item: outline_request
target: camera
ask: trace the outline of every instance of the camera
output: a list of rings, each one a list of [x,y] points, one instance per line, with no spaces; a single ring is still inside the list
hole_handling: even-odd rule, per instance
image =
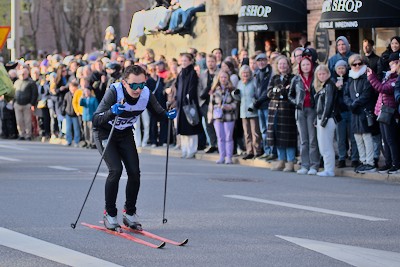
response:
[[[249,113],[250,112],[254,112],[254,105],[255,104],[251,103],[248,108]]]

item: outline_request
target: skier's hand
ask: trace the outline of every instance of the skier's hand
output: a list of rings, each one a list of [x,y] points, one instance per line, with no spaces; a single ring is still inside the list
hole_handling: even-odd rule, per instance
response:
[[[117,103],[111,106],[111,110],[113,114],[118,115],[122,114],[125,109],[125,106],[119,103]]]
[[[177,112],[175,108],[172,109],[166,112],[166,114],[167,118],[172,120],[176,118],[177,114]]]

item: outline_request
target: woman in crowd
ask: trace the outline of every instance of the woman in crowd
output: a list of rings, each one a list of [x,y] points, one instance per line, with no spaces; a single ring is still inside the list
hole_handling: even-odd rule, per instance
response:
[[[374,165],[374,152],[373,141],[370,127],[373,125],[373,120],[371,98],[372,89],[366,74],[367,67],[364,62],[361,55],[355,54],[350,57],[348,62],[351,67],[348,83],[344,86],[344,100],[351,112],[352,129],[356,141],[359,154],[362,165],[355,168],[355,171],[360,173],[373,172],[377,171]]]
[[[233,148],[234,144],[233,139],[233,133],[236,117],[236,102],[230,93],[235,89],[230,81],[228,72],[220,71],[216,80],[210,91],[210,101],[208,113],[209,123],[213,122],[218,141],[219,159],[216,163],[219,164],[225,163],[226,164],[232,164]]]
[[[230,78],[230,80],[234,88],[236,88],[238,84],[239,80],[239,78],[237,74],[236,73],[235,67],[233,63],[230,61],[226,60],[222,62],[221,66],[221,70],[229,74]]]
[[[261,134],[258,119],[258,111],[254,108],[253,104],[256,86],[253,80],[253,76],[249,66],[244,65],[240,68],[239,75],[241,79],[238,84],[237,89],[233,92],[237,100],[240,100],[240,117],[242,120],[246,150],[246,155],[242,158],[245,160],[252,159],[258,157],[262,155],[261,140]]]
[[[392,108],[393,114],[388,122],[380,122],[380,129],[384,145],[385,166],[379,169],[379,173],[386,173],[393,174],[399,172],[400,166],[398,132],[398,126],[395,120],[398,118],[397,107],[398,105],[395,100],[394,95],[394,89],[396,81],[398,77],[397,71],[399,64],[399,53],[392,53],[389,58],[390,74],[385,76],[385,77],[381,83],[376,74],[369,68],[367,68],[367,76],[372,86],[379,94],[375,107],[375,115],[379,117],[383,107],[387,107]]]
[[[198,135],[202,130],[202,126],[199,119],[199,123],[195,125],[191,125],[188,120],[183,109],[184,106],[190,104],[194,104],[197,111],[197,115],[199,115],[200,108],[198,102],[197,85],[198,87],[198,77],[193,65],[193,58],[192,54],[186,53],[182,53],[180,56],[181,65],[182,69],[178,76],[176,81],[177,95],[177,109],[178,113],[177,120],[178,121],[177,134],[181,134],[181,149],[183,158],[195,158],[195,154],[197,153],[198,141]]]
[[[289,93],[289,101],[295,106],[296,110],[295,114],[296,116],[298,132],[299,132],[301,145],[300,149],[301,163],[301,168],[296,172],[299,174],[303,174],[316,175],[318,171],[320,162],[320,158],[315,128],[316,114],[314,97],[315,91],[312,84],[314,74],[312,60],[308,57],[303,57],[299,64],[299,74],[295,76],[292,80]]]
[[[67,73],[67,69],[65,65],[61,64],[60,64],[57,69],[55,81],[55,87],[53,86],[50,87],[50,94],[52,99],[55,104],[55,106],[54,106],[57,118],[59,133],[59,137],[63,136],[62,135],[62,130],[66,130],[62,128],[62,122],[64,118],[62,114],[62,110],[64,99],[65,94],[70,90],[68,90],[67,79],[68,81]]]
[[[317,119],[317,137],[319,149],[324,161],[324,170],[316,174],[319,176],[335,176],[335,161],[334,138],[336,126],[336,123],[340,121],[340,111],[337,104],[338,103],[337,98],[338,92],[334,83],[330,78],[330,71],[327,65],[320,65],[315,69],[314,88],[316,92],[315,96]]]
[[[290,172],[294,172],[294,164],[297,139],[297,135],[294,106],[288,101],[288,95],[291,81],[294,76],[291,72],[290,62],[288,58],[282,55],[277,58],[274,65],[274,73],[276,73],[271,79],[267,94],[269,99],[271,99],[269,105],[267,138],[268,146],[277,146],[278,160],[271,170]]]
[[[377,73],[379,80],[383,80],[384,76],[385,78],[385,74],[387,71],[389,76],[390,74],[389,58],[391,54],[396,52],[400,52],[400,36],[395,36],[390,39],[390,43],[388,45],[386,49],[382,54],[380,60],[378,61],[377,72]]]

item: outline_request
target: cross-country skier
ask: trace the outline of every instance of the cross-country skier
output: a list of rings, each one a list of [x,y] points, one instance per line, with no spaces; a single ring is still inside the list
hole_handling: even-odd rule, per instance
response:
[[[176,109],[167,111],[162,108],[157,101],[146,85],[146,73],[144,69],[136,65],[127,67],[122,77],[122,82],[112,84],[106,92],[93,117],[94,136],[96,145],[101,154],[109,141],[104,157],[109,173],[105,185],[105,203],[104,224],[107,229],[116,230],[120,227],[117,220],[117,214],[116,201],[119,183],[123,168],[122,161],[124,164],[128,177],[126,188],[126,200],[123,215],[123,224],[134,229],[141,229],[141,225],[138,221],[136,213],[136,203],[140,185],[140,171],[138,154],[134,140],[132,128],[138,117],[146,108],[156,116],[161,117],[166,116],[170,119],[176,118]],[[115,123],[115,128],[110,140],[108,138],[110,133],[116,116],[118,117]]]

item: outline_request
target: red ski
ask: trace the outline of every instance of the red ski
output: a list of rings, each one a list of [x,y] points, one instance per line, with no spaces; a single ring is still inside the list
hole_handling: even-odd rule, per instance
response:
[[[82,222],[81,224],[89,228],[97,230],[110,234],[118,236],[137,243],[153,248],[162,248],[165,246],[165,242],[163,242],[159,245],[154,244],[138,238],[131,235],[122,231],[117,231],[109,230],[104,227],[90,224]]]
[[[161,241],[167,243],[177,246],[183,246],[188,243],[188,239],[186,239],[182,242],[178,242],[162,237],[144,230],[135,230],[126,226],[123,225],[122,228],[127,231],[137,234],[153,239]]]

